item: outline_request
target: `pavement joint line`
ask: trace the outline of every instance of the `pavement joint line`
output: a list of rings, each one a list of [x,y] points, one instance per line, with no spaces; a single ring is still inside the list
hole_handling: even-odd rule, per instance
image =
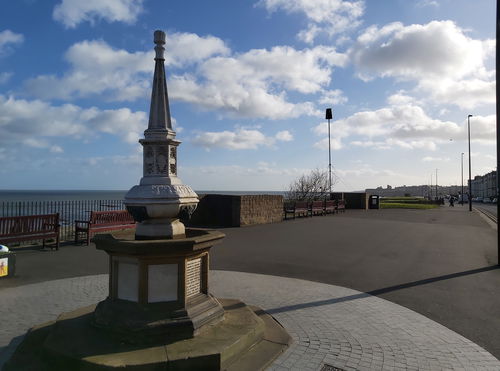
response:
[[[330,299],[356,296],[364,293],[343,287],[297,279],[240,272],[212,270],[210,274],[211,292],[217,297],[238,298],[248,304],[256,305],[271,313],[276,308],[282,309],[272,314],[287,330],[294,340],[289,349],[276,359],[269,370],[287,370],[320,369],[325,362],[337,368],[353,369],[371,369],[378,370],[407,369],[411,366],[421,365],[421,369],[463,369],[465,364],[469,370],[491,369],[500,370],[500,361],[476,344],[447,328],[409,309],[378,297],[366,294],[362,300],[352,300],[340,302]],[[68,311],[103,300],[107,296],[108,274],[61,279],[2,289],[2,301],[0,305],[0,315],[3,320],[0,336],[0,367],[8,359],[26,331],[34,325],[55,319],[60,312]],[[319,302],[319,306],[296,305]],[[326,353],[320,353],[316,346],[326,349]]]
[[[485,210],[478,207],[473,207],[473,210],[478,213],[481,218],[486,221],[491,228],[495,230],[498,228],[497,217],[493,214]]]

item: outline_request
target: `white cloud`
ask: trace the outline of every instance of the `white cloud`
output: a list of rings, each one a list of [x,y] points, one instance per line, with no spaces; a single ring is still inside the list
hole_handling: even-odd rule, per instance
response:
[[[354,146],[368,148],[372,148],[380,150],[386,150],[396,148],[411,150],[421,149],[433,151],[437,150],[437,146],[435,142],[428,140],[403,140],[391,138],[381,141],[353,141],[349,143]]]
[[[173,100],[178,100],[192,104],[201,109],[216,110],[226,116],[279,119],[318,114],[315,104],[304,99],[296,103],[289,100],[289,92],[304,94],[315,94],[325,89],[331,83],[331,75],[335,66],[344,66],[347,62],[347,55],[336,52],[335,48],[322,46],[300,50],[285,46],[277,46],[270,49],[255,49],[239,54],[232,53],[223,41],[213,36],[200,37],[189,33],[167,34],[166,63],[174,73],[168,73],[169,97]],[[109,101],[131,101],[149,95],[151,75],[154,65],[152,52],[131,52],[121,49],[115,49],[102,40],[77,42],[66,51],[65,58],[71,67],[61,75],[41,75],[24,82],[24,90],[27,94],[47,100],[52,99],[70,100],[93,96]],[[346,101],[340,90],[334,90],[324,95],[339,103]]]
[[[345,177],[362,177],[367,176],[371,177],[375,176],[384,177],[394,177],[399,176],[394,171],[385,169],[375,169],[364,163],[361,167],[354,169],[349,169],[347,170],[343,169],[339,169],[336,171],[340,176]]]
[[[406,26],[398,22],[388,24],[380,28],[373,26],[366,29],[358,38],[354,46],[349,50],[349,54],[358,70],[358,76],[365,81],[378,77],[394,77],[398,79],[417,82],[416,91],[423,95],[431,104],[452,104],[462,107],[471,108],[483,104],[492,104],[495,99],[494,71],[487,71],[486,61],[492,58],[495,44],[494,40],[478,40],[468,37],[465,31],[451,21],[433,21],[424,25],[415,24]]]
[[[49,146],[48,142],[45,140],[37,138],[27,138],[23,140],[22,143],[30,147],[37,148],[45,148]]]
[[[329,142],[328,138],[325,138],[318,141],[313,144],[313,147],[323,150],[328,150],[329,146]],[[334,137],[330,139],[330,145],[332,150],[338,150],[343,148],[342,143],[340,138],[336,138]]]
[[[153,68],[153,54],[141,52],[131,53],[124,50],[116,50],[103,41],[82,41],[71,46],[65,54],[65,58],[71,66],[70,70],[61,77],[53,75],[42,75],[26,81],[24,87],[29,94],[43,99],[59,99],[68,100],[95,95],[101,95],[108,100],[120,101],[125,100],[133,100],[139,97],[147,96],[147,90],[150,85],[150,75]]]
[[[63,153],[64,151],[61,146],[55,145],[51,145],[50,142],[44,139],[28,138],[24,139],[21,143],[29,147],[41,149],[47,149],[52,153]]]
[[[44,99],[58,99],[69,100],[96,95],[111,101],[132,101],[149,95],[152,71],[154,70],[154,52],[131,52],[121,49],[115,49],[102,40],[94,40],[92,41],[82,41],[71,46],[65,54],[65,59],[70,65],[70,69],[60,77],[53,75],[42,75],[25,82],[24,87],[29,94]],[[202,37],[189,33],[174,33],[167,35],[167,42],[166,63],[174,66],[184,65],[202,60],[214,55],[227,53],[228,49],[221,40],[210,36]]]
[[[339,121],[334,121],[330,123],[330,145],[332,150],[338,150],[343,148],[342,142],[342,138],[348,137],[350,134],[350,129],[343,123]],[[310,130],[316,135],[323,138],[313,144],[313,147],[324,150],[328,150],[329,145],[328,138],[328,122],[322,122],[315,126]]]
[[[489,115],[487,116],[474,116],[470,118],[471,141],[479,141],[487,143],[496,143],[496,115]],[[463,132],[462,139],[466,140],[467,123],[465,122],[463,126]]]
[[[347,102],[348,98],[344,96],[342,91],[338,89],[323,92],[321,97],[318,102],[321,104],[332,106],[333,105],[341,105]]]
[[[457,140],[466,140],[466,127],[450,121],[444,121],[429,117],[422,108],[411,103],[404,104],[403,98],[401,104],[372,111],[361,111],[343,119],[334,121],[331,127],[332,143],[332,149],[342,148],[342,138],[351,138],[350,145],[367,148],[384,149],[395,148],[437,150],[438,144],[449,142],[450,138]],[[474,139],[483,141],[494,140],[495,118],[493,114],[492,116],[476,117],[475,130],[478,134]],[[324,136],[328,134],[328,124],[323,122],[314,127],[312,131],[319,136]],[[328,149],[328,138],[314,144],[316,148]]]
[[[293,141],[293,135],[287,130],[283,130],[285,131],[281,131],[276,134],[275,137],[278,141],[282,141],[286,142]]]
[[[401,23],[397,22],[386,25],[380,29],[376,26],[369,27],[358,37],[357,44],[351,49],[350,53],[361,74],[366,78],[377,76],[390,76],[410,79],[426,77],[461,77],[474,72],[480,71],[485,72],[483,62],[485,55],[491,52],[491,46],[489,41],[484,42],[467,37],[457,25],[451,21],[433,21],[424,25],[417,24],[405,26]]]
[[[53,153],[62,153],[64,152],[63,148],[57,145],[52,145],[50,148],[50,152]]]
[[[294,103],[287,101],[287,90],[305,94],[317,93],[330,83],[333,66],[343,66],[346,62],[346,56],[336,52],[334,48],[319,46],[311,49],[297,50],[291,47],[277,46],[270,50],[260,49],[251,50],[245,53],[228,57],[216,57],[208,59],[200,64],[196,75],[188,74],[173,76],[170,83],[171,98],[191,103],[203,108],[220,110],[230,116],[243,117],[257,117],[275,119],[297,117],[301,115],[314,115],[318,113],[313,103],[309,102]]]
[[[142,131],[147,123],[147,118],[144,112],[133,112],[126,108],[111,110],[101,110],[94,107],[86,109],[70,104],[54,106],[46,102],[36,100],[28,101],[0,95],[0,146],[13,148],[18,145],[23,145],[35,148],[45,148],[54,153],[60,153],[62,148],[50,142],[57,137],[84,138],[91,138],[102,133],[108,133],[119,137],[126,142],[135,143],[140,136]]]
[[[253,117],[258,117],[272,119],[292,118],[304,115],[313,115],[317,112],[314,106],[311,102],[304,102],[295,104],[287,101],[285,93],[271,94],[265,86],[247,86],[252,81],[235,81],[226,85],[221,81],[208,82],[199,84],[194,76],[186,75],[181,76],[174,76],[169,83],[170,88],[169,93],[172,99],[186,102],[194,105],[199,108],[210,110],[217,110],[229,116],[246,118]]]
[[[324,33],[330,37],[356,27],[361,23],[360,19],[364,12],[364,1],[328,0],[260,0],[257,4],[264,7],[270,12],[274,12],[281,9],[288,13],[295,13],[304,14],[309,22],[306,29],[299,32],[298,37],[301,40],[308,43],[312,43],[319,34]]]
[[[438,80],[434,79],[428,79],[422,80],[419,84],[418,89],[428,93],[430,100],[437,104],[452,104],[461,108],[468,109],[472,109],[478,106],[488,104],[494,104],[496,101],[496,83],[493,79],[489,81],[476,78],[458,80],[442,78]]]
[[[341,121],[348,126],[353,133],[368,137],[374,137],[383,135],[387,137],[402,139],[412,139],[427,138],[447,140],[451,137],[457,137],[463,130],[455,123],[448,121],[442,121],[430,118],[421,107],[411,105],[401,105],[388,108],[384,108],[374,111],[369,111],[359,112]]]
[[[400,91],[388,97],[387,101],[389,105],[393,106],[400,105],[406,105],[411,104],[418,103],[416,99],[414,97],[407,95],[404,91]]]
[[[165,61],[166,65],[179,67],[191,63],[202,61],[215,55],[227,55],[231,52],[222,39],[212,36],[207,36],[201,37],[193,33],[170,33],[166,35],[166,44]]]
[[[53,11],[53,18],[59,22],[63,23],[66,28],[75,28],[79,23],[87,21],[94,25],[96,20],[102,19],[111,22],[122,22],[130,24],[135,23],[137,17],[143,10],[142,6],[143,0],[62,0],[62,2],[56,5]]]
[[[1,32],[0,33],[0,56],[7,54],[11,51],[12,44],[13,45],[21,44],[24,40],[24,36],[21,34],[16,33],[9,30],[5,30]]]
[[[256,149],[260,146],[271,146],[275,143],[275,139],[271,137],[266,137],[263,133],[258,130],[250,129],[238,128],[234,131],[208,132],[199,133],[192,141],[193,143],[201,146],[208,150],[214,148],[221,148],[235,150]]]
[[[90,157],[79,159],[78,161],[82,162],[92,167],[103,166],[107,167],[107,165],[111,164],[121,166],[127,166],[125,167],[142,165],[142,155],[137,153],[131,155],[125,156],[121,155],[117,155],[106,157]]]
[[[427,7],[439,7],[439,3],[435,0],[418,0],[415,5],[417,6],[415,7],[422,7],[420,8]]]
[[[446,157],[439,157],[425,156],[427,157],[423,157],[422,160],[424,162],[449,162],[450,160],[450,158]]]

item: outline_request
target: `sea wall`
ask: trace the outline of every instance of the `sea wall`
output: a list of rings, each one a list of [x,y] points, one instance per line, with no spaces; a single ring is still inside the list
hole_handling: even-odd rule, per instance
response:
[[[283,211],[283,196],[279,195],[236,195],[209,194],[200,196],[200,201],[188,224],[188,225],[193,226],[224,227],[235,227],[280,222],[282,221]]]
[[[243,226],[257,224],[263,224],[281,222],[283,217],[283,196],[279,195],[245,195],[240,197],[240,211],[239,220],[240,226]]]
[[[345,205],[346,209],[363,209],[368,210],[369,194],[362,192],[331,192],[331,199],[345,199]]]

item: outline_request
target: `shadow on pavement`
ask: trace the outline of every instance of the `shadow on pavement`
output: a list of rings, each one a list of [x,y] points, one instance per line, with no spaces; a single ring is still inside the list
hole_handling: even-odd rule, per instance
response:
[[[356,294],[343,297],[323,300],[280,307],[266,310],[266,313],[273,314],[314,307],[333,304],[375,296],[398,290],[404,289],[436,282],[456,278],[490,271],[500,269],[500,266],[495,265],[449,274],[401,284],[387,287],[370,291],[369,292]]]

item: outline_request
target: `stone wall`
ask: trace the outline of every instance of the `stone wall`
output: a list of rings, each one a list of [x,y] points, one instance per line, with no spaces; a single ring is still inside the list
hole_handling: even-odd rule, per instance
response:
[[[368,208],[369,194],[362,192],[332,192],[332,199],[344,199],[345,201],[346,209],[363,209],[367,210]]]
[[[239,225],[242,226],[257,224],[263,224],[281,222],[283,217],[283,196],[277,195],[245,195],[240,197],[240,202]]]
[[[243,195],[239,196],[235,195],[208,194],[200,196],[200,201],[196,210],[187,225],[194,226],[221,227],[235,227],[278,222],[282,222],[283,210],[283,197],[279,195]]]

